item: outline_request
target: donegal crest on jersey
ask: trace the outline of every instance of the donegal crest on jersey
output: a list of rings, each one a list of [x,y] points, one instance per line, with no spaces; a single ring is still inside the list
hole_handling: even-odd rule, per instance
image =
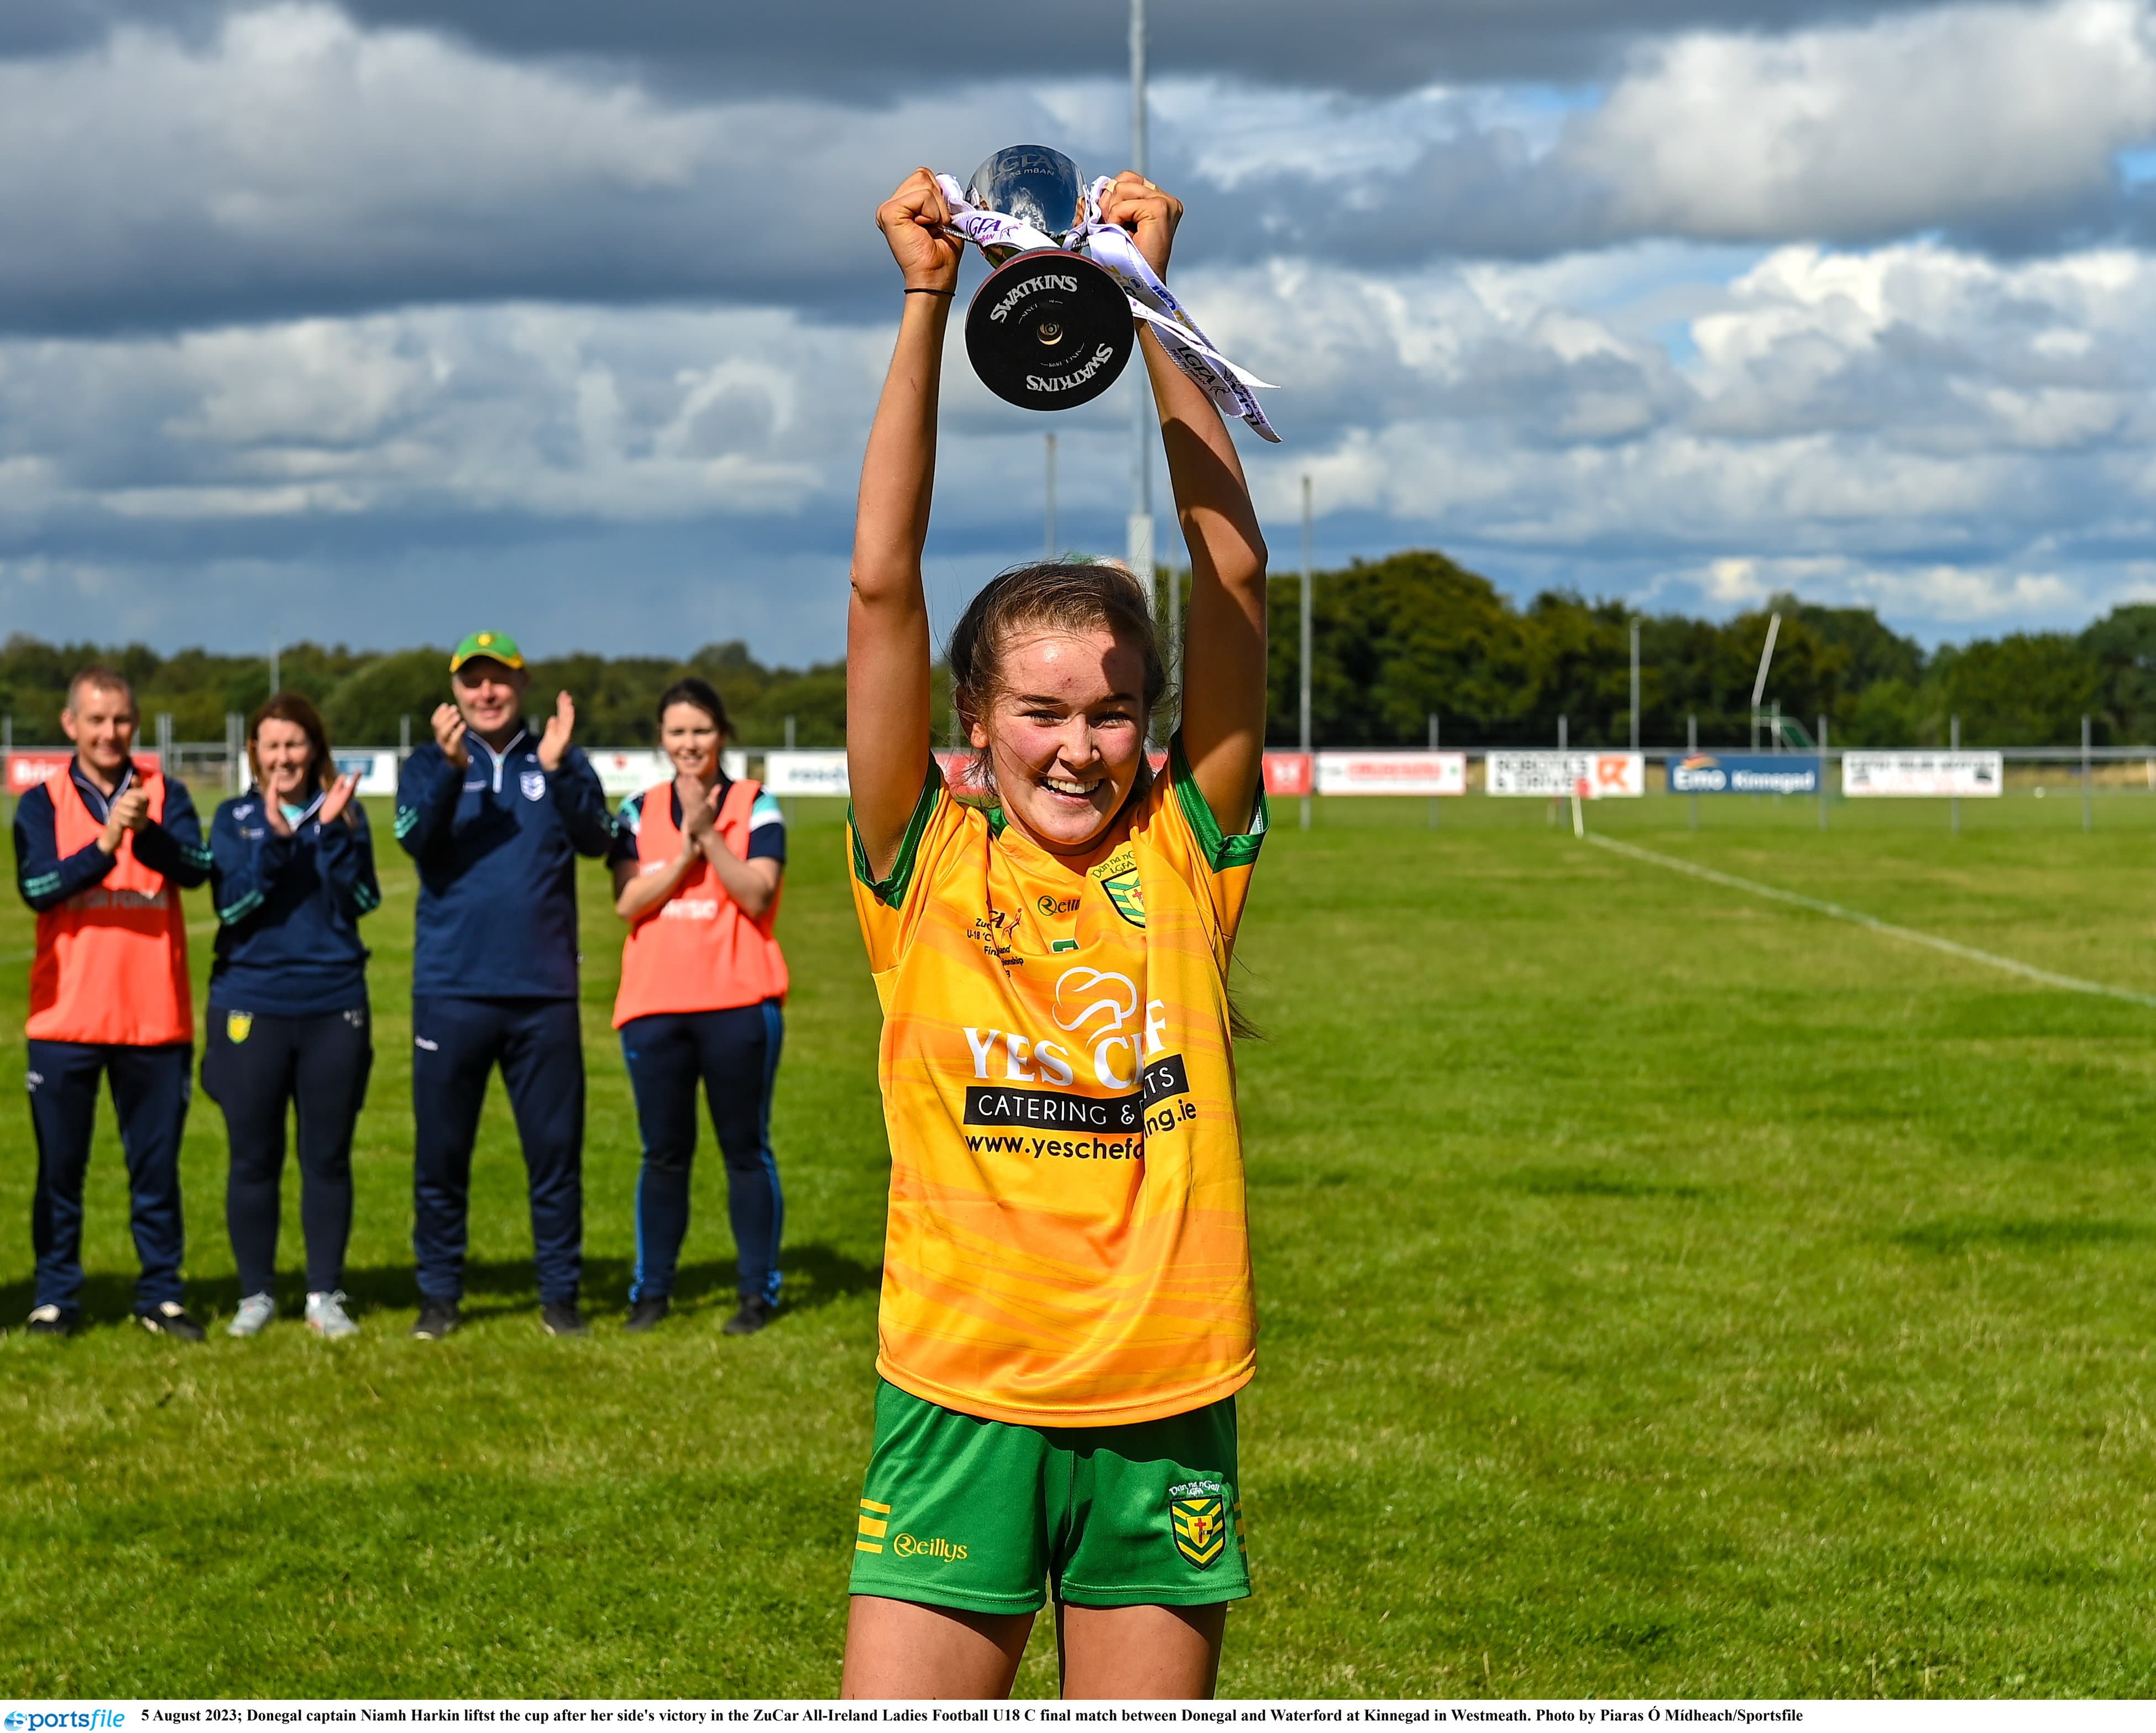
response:
[[[1132,849],[1127,844],[1115,850],[1108,859],[1092,869],[1087,876],[1096,883],[1117,913],[1131,925],[1142,929],[1146,924],[1142,885]]]
[[[1223,834],[1176,741],[1169,775],[1137,797],[1088,859],[1052,857],[994,813],[955,801],[933,768],[891,872],[877,880],[854,838],[855,899],[886,1019],[878,1062],[893,1163],[877,1366],[893,1385],[955,1411],[1018,1424],[1116,1424],[1185,1413],[1240,1389],[1254,1367],[1255,1322],[1225,974],[1266,817],[1260,795],[1250,834]]]

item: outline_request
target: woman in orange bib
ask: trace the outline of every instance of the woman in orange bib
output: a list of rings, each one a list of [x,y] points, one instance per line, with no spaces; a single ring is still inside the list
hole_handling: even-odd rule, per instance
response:
[[[933,481],[938,380],[960,250],[935,178],[917,172],[877,216],[906,285],[900,331],[863,466],[849,618],[848,727],[855,897],[885,1018],[878,1063],[893,1166],[880,1318],[875,1440],[857,1516],[844,1691],[864,1698],[1007,1695],[1036,1612],[1053,1597],[1067,1696],[1196,1697],[1214,1689],[1228,1603],[1250,1592],[1240,1516],[1234,1397],[1253,1374],[1255,1326],[1226,973],[1265,818],[1260,784],[1265,696],[1265,550],[1235,448],[1210,399],[1140,330],[1193,573],[1182,723],[1157,774],[1144,750],[1168,679],[1144,586],[1117,566],[1049,563],[1004,572],[973,598],[949,643],[954,705],[993,803],[959,802],[930,754],[932,644],[920,567]],[[1181,205],[1126,172],[1102,205],[1164,274]]]
[[[785,859],[784,825],[778,802],[752,781],[728,779],[720,761],[729,725],[721,697],[704,679],[688,676],[667,689],[657,704],[661,746],[676,769],[675,778],[630,797],[620,812],[612,860],[619,913],[629,925],[614,1016],[634,1091],[644,1150],[636,1199],[636,1263],[626,1328],[649,1331],[666,1316],[689,1215],[690,1172],[696,1140],[696,1094],[701,1079],[727,1172],[729,1213],[737,1252],[739,1308],[724,1327],[728,1335],[753,1334],[771,1320],[779,1295],[783,1197],[769,1138],[769,1104],[783,1041],[787,966],[773,933]]]

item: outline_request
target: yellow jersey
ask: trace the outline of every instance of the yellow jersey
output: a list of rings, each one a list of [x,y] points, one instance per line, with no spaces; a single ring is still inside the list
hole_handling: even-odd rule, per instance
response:
[[[1262,792],[1249,835],[1224,836],[1196,783],[1178,737],[1168,767],[1082,857],[1052,856],[992,811],[956,800],[934,764],[890,873],[878,881],[850,831],[855,898],[884,1016],[878,1065],[892,1163],[877,1369],[891,1383],[942,1407],[999,1422],[1064,1427],[1134,1423],[1186,1413],[1234,1393],[1253,1375],[1255,1327],[1226,977],[1266,818]]]

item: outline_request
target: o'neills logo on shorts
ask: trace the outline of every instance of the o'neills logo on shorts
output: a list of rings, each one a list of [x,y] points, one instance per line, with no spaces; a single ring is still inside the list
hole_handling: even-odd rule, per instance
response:
[[[1056,393],[1072,389],[1089,381],[1101,367],[1114,360],[1114,351],[1106,345],[1101,345],[1083,367],[1070,375],[1060,377],[1045,378],[1031,373],[1026,376],[1025,383],[1029,392]]]
[[[891,1550],[896,1556],[903,1557],[923,1556],[956,1561],[966,1559],[969,1554],[968,1547],[941,1537],[922,1539],[906,1533],[901,1533],[891,1542]]]
[[[1075,295],[1080,286],[1075,275],[1044,274],[1029,279],[1013,286],[991,310],[988,316],[992,322],[1001,322],[1016,305],[1025,297],[1052,287]]]

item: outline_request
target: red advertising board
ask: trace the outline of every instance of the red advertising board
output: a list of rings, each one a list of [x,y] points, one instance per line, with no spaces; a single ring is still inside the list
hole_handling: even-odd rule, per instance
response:
[[[48,780],[52,776],[63,772],[74,756],[71,749],[16,749],[7,756],[6,785],[8,794],[18,796]],[[158,756],[154,752],[136,754],[134,758],[139,770],[147,773],[158,768]]]
[[[1263,754],[1263,776],[1265,790],[1269,797],[1301,797],[1312,793],[1313,755],[1299,751],[1269,751]]]

